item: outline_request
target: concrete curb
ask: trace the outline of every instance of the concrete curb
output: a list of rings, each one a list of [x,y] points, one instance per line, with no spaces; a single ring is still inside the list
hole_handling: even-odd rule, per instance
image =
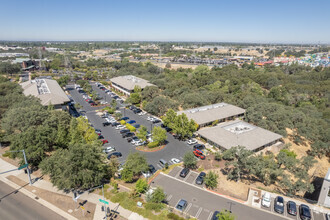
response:
[[[19,189],[19,192],[21,192],[25,195],[41,204],[42,205],[58,214],[67,219],[72,220],[79,220],[54,205],[43,199],[39,198],[40,199],[35,199],[37,196],[29,191],[25,189],[20,187],[20,186],[5,178],[1,177],[0,176],[0,180],[7,184],[8,185],[16,189]]]

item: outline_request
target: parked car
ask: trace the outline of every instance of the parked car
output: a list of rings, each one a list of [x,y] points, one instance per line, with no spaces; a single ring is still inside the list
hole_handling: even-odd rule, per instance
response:
[[[142,110],[137,108],[138,109],[134,109],[133,112],[136,114],[140,113],[141,111],[142,113]]]
[[[111,123],[109,122],[104,122],[102,123],[104,127],[107,126],[111,125]]]
[[[202,185],[204,181],[204,176],[205,178],[206,174],[205,172],[201,172],[196,179],[195,182],[197,185]]]
[[[288,201],[287,204],[287,212],[291,215],[296,216],[297,214],[297,212],[296,203],[292,201]]]
[[[110,143],[107,141],[109,140],[104,139],[101,140],[102,144]]]
[[[205,145],[201,144],[198,144],[194,145],[193,149],[196,150],[197,149],[201,151],[201,150],[205,149]]]
[[[142,111],[139,113],[137,114],[141,116],[146,114],[146,112]]]
[[[140,139],[137,137],[135,135],[132,139],[132,142],[131,143],[135,145],[135,142],[138,142]]]
[[[112,127],[117,127],[118,125],[122,125],[120,123],[116,122],[111,122]]]
[[[165,161],[167,160],[161,159],[159,161],[159,165],[162,167],[164,167],[169,164]]]
[[[311,213],[310,209],[307,205],[301,204],[299,207],[299,211],[301,220],[311,220]]]
[[[137,122],[135,120],[131,120],[126,123],[131,124],[133,124]]]
[[[279,196],[277,196],[274,201],[274,208],[275,212],[282,214],[284,213],[284,201],[283,197]]]
[[[183,199],[181,199],[178,204],[177,203],[176,209],[182,212],[184,211],[187,206],[187,201]]]
[[[155,119],[153,117],[149,116],[147,118],[148,121],[153,121]]]
[[[220,212],[219,211],[215,211],[212,216],[211,220],[219,220],[218,216],[217,216]]]
[[[123,125],[119,124],[121,125],[117,125],[115,129],[118,130],[119,130],[123,129],[127,126]]]
[[[129,119],[129,117],[124,117],[120,119],[119,120],[119,121],[124,120],[125,121]]]
[[[140,124],[139,124],[132,125],[136,128],[139,128],[140,126]]]
[[[174,164],[177,164],[181,162],[180,160],[176,158],[172,158],[170,161]]]
[[[153,165],[151,164],[148,165],[149,169],[149,170],[152,174],[156,172],[157,171]]]
[[[158,119],[154,119],[152,122],[155,124],[160,122],[162,121]]]
[[[112,157],[122,157],[122,153],[120,152],[112,152],[114,153],[110,153],[107,157],[107,159],[110,159]]]
[[[170,132],[172,129],[168,127],[165,127],[163,128],[167,131],[165,132]]]
[[[187,144],[192,145],[192,144],[196,144],[197,142],[197,140],[195,139],[189,139],[187,142]]]
[[[104,136],[100,134],[98,135],[98,139],[104,139]]]
[[[197,157],[203,160],[205,159],[205,156],[202,151],[196,149],[196,150],[193,151],[193,154]]]
[[[140,140],[138,141],[136,141],[134,145],[136,146],[140,146],[145,144],[147,143]]]
[[[185,178],[189,172],[190,170],[187,168],[183,168],[180,173],[180,177],[181,177]]]
[[[130,132],[127,132],[121,135],[123,136],[121,137],[125,138],[129,137],[134,136],[134,133]]]
[[[101,130],[99,129],[95,129],[95,133],[99,134],[100,135],[101,134]]]
[[[328,213],[324,216],[326,216],[326,220],[330,220],[330,213]]]
[[[114,147],[110,146],[105,148],[104,147],[103,152],[107,154],[111,152],[116,151],[116,149]]]
[[[120,134],[124,134],[125,133],[130,132],[130,130],[126,129],[124,129],[120,131]]]
[[[262,198],[261,205],[265,207],[269,208],[271,204],[271,197],[270,193],[266,192],[263,196]]]

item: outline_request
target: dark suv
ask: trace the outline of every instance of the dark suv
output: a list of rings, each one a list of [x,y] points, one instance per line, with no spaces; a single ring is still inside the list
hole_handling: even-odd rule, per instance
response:
[[[201,150],[203,150],[205,147],[205,145],[201,144],[198,144],[194,145],[193,149],[196,150],[196,149]]]
[[[277,196],[274,201],[274,208],[275,212],[282,214],[284,213],[284,201],[283,197],[279,196]]]
[[[195,183],[199,185],[202,185],[204,181],[204,176],[205,178],[206,174],[205,172],[201,172],[196,179]]]
[[[300,218],[303,220],[311,220],[311,213],[310,209],[307,205],[301,204],[299,208]]]
[[[187,168],[186,168],[182,169],[182,171],[180,172],[180,176],[184,178],[186,177],[189,172],[189,169]]]
[[[121,130],[120,129],[120,134],[123,134],[129,132],[131,130],[125,129]]]
[[[135,134],[131,132],[129,132],[122,134],[123,139],[124,138],[131,137]]]

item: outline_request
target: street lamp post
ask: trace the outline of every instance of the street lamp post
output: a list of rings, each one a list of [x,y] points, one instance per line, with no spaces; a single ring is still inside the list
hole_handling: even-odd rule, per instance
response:
[[[102,185],[92,188],[88,190],[88,193],[93,190],[98,188],[102,188],[103,199],[105,202],[104,190],[103,183]],[[108,218],[107,217],[107,208],[105,203],[104,202],[104,207],[105,215],[104,219]]]

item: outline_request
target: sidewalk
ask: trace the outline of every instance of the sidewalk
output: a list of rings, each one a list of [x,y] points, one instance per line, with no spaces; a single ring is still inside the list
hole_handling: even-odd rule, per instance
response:
[[[99,195],[93,193],[87,194],[89,193],[83,193],[79,199],[86,200],[89,202],[96,204],[96,209],[94,215],[94,220],[99,220],[104,219],[105,215],[104,210],[102,213],[101,208],[103,203],[100,203],[99,199],[103,199],[103,197]],[[59,190],[55,187],[49,182],[42,179],[38,179],[35,175],[31,175],[33,186],[42,189],[49,191],[67,196],[73,197],[73,193],[64,193],[63,191]],[[106,207],[110,207],[111,210],[115,210],[121,216],[127,219],[139,219],[143,220],[144,218],[136,213],[130,211],[123,208],[117,203],[112,202],[107,200],[110,204]],[[29,182],[27,173],[26,175],[23,170],[18,170],[20,171],[15,171],[0,175],[0,179],[15,188],[19,188],[19,186],[4,177],[6,177],[11,175],[15,176],[28,183]],[[2,172],[13,169],[17,169],[18,168],[9,163],[1,159],[0,160],[0,172]],[[46,205],[51,208],[51,209],[64,217],[68,219],[76,219],[64,211],[58,208],[53,205],[49,205],[50,203]],[[27,195],[32,193],[24,189],[19,190]],[[33,198],[36,196],[34,194]],[[40,202],[40,199],[37,201]]]

